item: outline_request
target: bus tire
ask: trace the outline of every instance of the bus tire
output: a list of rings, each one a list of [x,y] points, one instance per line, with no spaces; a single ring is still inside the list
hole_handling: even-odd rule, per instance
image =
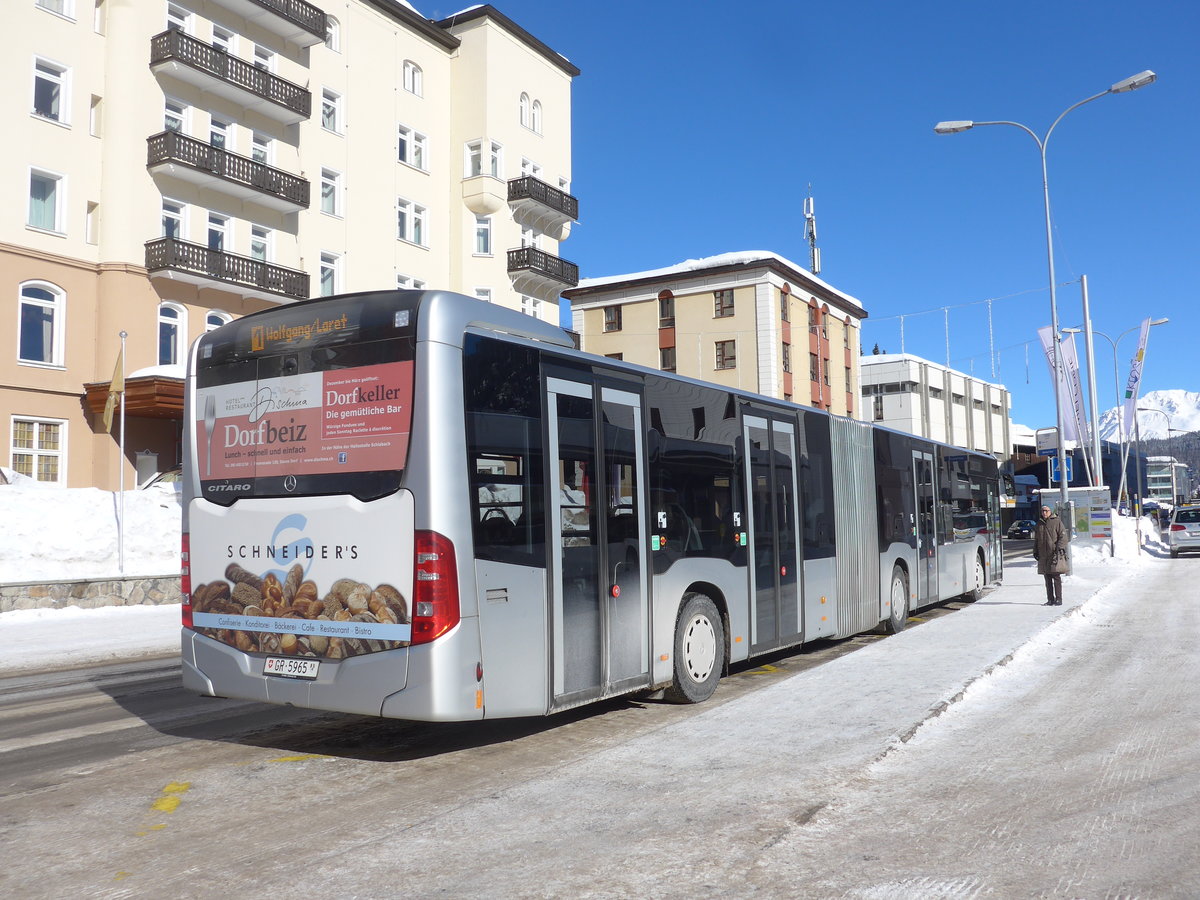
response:
[[[723,623],[716,606],[708,596],[698,593],[689,593],[684,596],[675,631],[672,684],[665,689],[664,697],[671,702],[693,704],[705,701],[714,693],[724,667],[725,641]]]
[[[965,594],[967,601],[974,602],[982,598],[986,579],[986,573],[982,558],[976,553],[974,565],[974,583],[972,589]]]
[[[907,575],[901,565],[897,564],[893,568],[890,585],[890,614],[882,621],[882,627],[885,634],[893,635],[898,633],[904,629],[908,617],[909,595]]]

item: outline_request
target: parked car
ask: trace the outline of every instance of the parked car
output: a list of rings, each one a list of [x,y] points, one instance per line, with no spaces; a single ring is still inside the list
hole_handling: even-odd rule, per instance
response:
[[[1167,541],[1171,557],[1176,558],[1181,552],[1200,551],[1200,504],[1187,504],[1175,508],[1167,531]]]
[[[1036,528],[1036,521],[1031,519],[1016,520],[1010,525],[1005,536],[1009,539],[1031,539]]]

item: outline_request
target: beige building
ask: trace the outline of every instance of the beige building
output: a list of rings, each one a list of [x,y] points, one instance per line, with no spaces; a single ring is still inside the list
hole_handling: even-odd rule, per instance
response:
[[[948,444],[992,454],[1002,462],[1012,457],[1011,398],[1004,385],[992,383],[909,354],[881,354],[862,357],[861,368],[864,418],[884,426]]]
[[[117,487],[119,450],[100,418],[125,331],[126,483],[180,459],[183,363],[190,343],[205,330],[248,312],[330,293],[425,286],[459,290],[557,322],[560,291],[577,283],[577,268],[558,254],[578,211],[571,193],[571,87],[577,68],[491,6],[477,6],[442,21],[427,20],[401,0],[125,0],[10,0],[8,21],[16,46],[0,63],[12,132],[0,151],[6,203],[0,213],[0,285],[13,327],[0,330],[0,415],[6,446],[0,464],[57,485]]]
[[[766,251],[721,254],[654,271],[582,280],[576,288],[562,292],[571,302],[573,326],[587,351],[859,418],[858,366],[862,320],[868,315],[858,300],[834,288],[788,259]]]

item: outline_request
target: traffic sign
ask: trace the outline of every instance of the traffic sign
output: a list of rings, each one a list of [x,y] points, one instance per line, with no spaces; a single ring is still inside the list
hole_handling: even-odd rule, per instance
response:
[[[1050,478],[1051,482],[1057,482],[1062,480],[1060,476],[1059,465],[1059,457],[1054,456],[1049,458],[1050,464]],[[1064,457],[1066,465],[1066,482],[1069,484],[1072,480],[1072,457],[1068,455]]]

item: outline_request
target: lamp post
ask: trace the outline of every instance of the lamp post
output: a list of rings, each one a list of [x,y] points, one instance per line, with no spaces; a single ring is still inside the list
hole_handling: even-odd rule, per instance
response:
[[[1059,332],[1052,233],[1052,224],[1047,172],[1046,149],[1049,138],[1060,121],[1070,112],[1083,105],[1106,95],[1132,91],[1153,83],[1157,79],[1154,72],[1146,70],[1116,83],[1106,90],[1076,103],[1064,110],[1041,138],[1027,126],[1013,121],[978,121],[964,120],[938,122],[934,129],[937,134],[951,134],[965,131],[977,126],[994,125],[1007,125],[1019,128],[1028,134],[1038,146],[1041,160],[1051,315],[1052,341],[1052,360],[1054,372],[1054,389],[1058,434],[1057,454],[1059,462],[1060,482],[1060,505],[1063,511],[1069,509],[1063,429],[1064,420],[1062,391],[1059,384],[1060,356],[1057,340]]]

